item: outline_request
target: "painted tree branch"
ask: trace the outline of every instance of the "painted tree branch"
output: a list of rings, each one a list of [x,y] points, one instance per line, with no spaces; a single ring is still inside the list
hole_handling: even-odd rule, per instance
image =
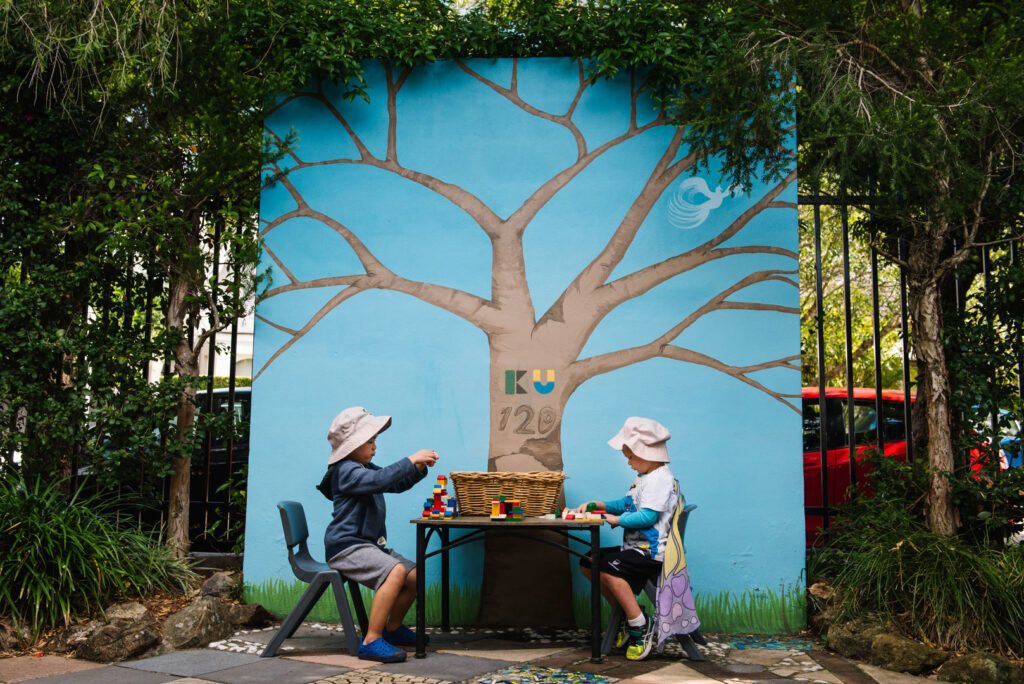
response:
[[[572,116],[587,86],[584,76],[582,62],[577,60],[579,75],[579,85],[567,112],[561,115],[552,114],[539,109],[531,105],[521,98],[518,92],[518,82],[517,77],[518,59],[513,57],[511,83],[509,89],[501,86],[468,67],[463,60],[455,60],[458,65],[464,72],[485,85],[524,111],[534,116],[553,122],[566,128],[574,137],[577,147],[577,161],[581,160],[587,153],[587,143],[582,133],[572,120]]]
[[[714,311],[727,310],[749,310],[772,311],[789,314],[799,314],[799,308],[766,303],[726,301],[728,297],[754,284],[771,281],[783,282],[797,288],[795,282],[783,276],[795,274],[797,271],[768,270],[750,274],[717,294],[675,326],[645,345],[612,352],[580,360],[571,365],[569,376],[577,385],[594,376],[613,371],[638,362],[658,357],[672,358],[714,368],[740,380],[766,393],[797,411],[785,398],[789,395],[780,394],[749,378],[745,374],[768,368],[784,367],[799,371],[799,355],[755,365],[742,367],[729,365],[700,353],[670,344],[696,322]]]
[[[701,245],[685,252],[625,276],[599,288],[596,293],[602,307],[609,310],[629,299],[634,298],[669,279],[709,261],[736,253],[744,249],[750,249],[750,253],[763,251],[782,254],[796,259],[798,255],[779,248],[715,248],[735,235],[763,210],[790,184],[796,180],[795,170],[742,214],[727,228]]]

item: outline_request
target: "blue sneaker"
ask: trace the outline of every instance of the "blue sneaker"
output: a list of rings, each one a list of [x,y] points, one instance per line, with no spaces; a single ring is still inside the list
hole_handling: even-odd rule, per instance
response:
[[[400,646],[416,646],[416,632],[401,624],[396,630],[389,630],[385,629],[383,632],[383,638],[393,644]],[[429,644],[429,637],[425,637],[425,644]]]
[[[383,638],[379,638],[367,644],[360,644],[358,651],[358,659],[378,661],[384,663],[392,663],[406,661],[406,653],[401,649],[397,648]]]

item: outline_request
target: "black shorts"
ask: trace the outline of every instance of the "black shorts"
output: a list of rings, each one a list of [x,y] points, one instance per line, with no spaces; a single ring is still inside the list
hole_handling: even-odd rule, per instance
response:
[[[634,549],[623,550],[617,546],[601,548],[601,572],[626,580],[635,595],[642,591],[648,580],[656,581],[662,568],[662,562],[654,560],[644,552]],[[589,559],[581,557],[580,566],[584,568],[590,568],[591,564]]]

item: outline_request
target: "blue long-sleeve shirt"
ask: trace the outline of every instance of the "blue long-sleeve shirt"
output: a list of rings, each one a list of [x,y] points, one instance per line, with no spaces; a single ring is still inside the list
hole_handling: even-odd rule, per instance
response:
[[[327,527],[324,539],[327,560],[350,546],[366,543],[377,544],[379,539],[386,538],[386,506],[383,494],[404,492],[426,476],[426,471],[421,472],[409,459],[404,458],[383,468],[372,463],[364,465],[350,459],[343,459],[333,469],[330,480],[334,509],[332,519]]]

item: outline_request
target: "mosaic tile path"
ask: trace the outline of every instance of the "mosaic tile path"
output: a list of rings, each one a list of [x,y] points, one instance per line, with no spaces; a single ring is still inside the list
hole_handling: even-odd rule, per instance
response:
[[[479,680],[478,684],[577,684],[609,684],[617,680],[603,676],[579,672],[567,672],[563,670],[528,665],[507,668],[492,676]]]
[[[306,623],[287,641],[276,659],[258,657],[276,629],[240,632],[205,649],[184,651],[112,665],[87,664],[73,659],[20,657],[0,660],[0,682],[43,684],[454,684],[716,684],[761,684],[795,682],[819,684],[908,684],[930,680],[865,667],[824,650],[821,644],[809,638],[744,635],[710,635],[706,646],[698,646],[707,659],[702,662],[689,661],[674,641],[639,663],[626,660],[621,652],[611,654],[600,663],[591,663],[587,630],[457,629],[448,634],[432,628],[428,657],[388,665],[360,660],[346,653],[341,631],[333,625]]]

